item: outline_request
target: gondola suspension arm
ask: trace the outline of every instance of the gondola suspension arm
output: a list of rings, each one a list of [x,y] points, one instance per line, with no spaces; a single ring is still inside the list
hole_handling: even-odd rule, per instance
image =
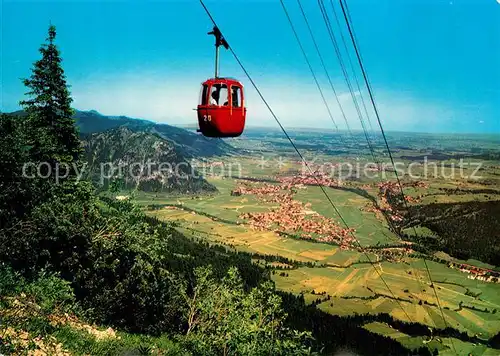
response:
[[[219,70],[219,47],[222,45],[226,49],[230,48],[227,42],[220,31],[217,26],[214,26],[212,31],[207,33],[209,35],[214,35],[215,39],[215,49],[216,47],[215,54],[215,78],[218,78]]]

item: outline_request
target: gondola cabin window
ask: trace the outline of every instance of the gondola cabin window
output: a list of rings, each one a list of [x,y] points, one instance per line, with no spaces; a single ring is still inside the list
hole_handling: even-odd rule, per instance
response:
[[[241,97],[241,92],[240,87],[236,86],[231,86],[232,98],[232,106],[233,108],[237,108],[240,107],[242,102]]]
[[[204,83],[201,89],[200,94],[199,104],[202,105],[207,105],[208,87],[208,85]]]
[[[210,101],[209,105],[224,106],[228,106],[228,94],[227,85],[222,83],[222,84],[217,83],[217,84],[212,85],[211,90]]]

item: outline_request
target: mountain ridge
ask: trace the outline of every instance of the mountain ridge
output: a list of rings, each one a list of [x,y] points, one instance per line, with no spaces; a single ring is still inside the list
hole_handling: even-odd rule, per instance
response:
[[[125,125],[102,132],[85,134],[82,138],[88,170],[88,178],[106,189],[115,182],[119,182],[120,188],[128,190],[135,189],[142,191],[176,193],[186,194],[193,193],[214,193],[218,190],[203,178],[191,165],[175,145],[156,134],[149,132],[132,130]]]
[[[148,120],[137,118],[132,118],[124,115],[116,116],[109,116],[101,114],[95,110],[82,111],[76,109],[73,117],[79,130],[80,135],[84,136],[85,134],[102,132],[122,126],[124,126],[134,131],[141,131],[159,134],[162,138],[172,143],[178,148],[180,153],[187,158],[236,155],[240,150],[223,141],[222,139],[208,138],[185,129],[165,124],[156,123]],[[10,115],[19,116],[27,116],[26,111],[20,110],[8,114]]]
[[[112,184],[118,183],[121,189],[135,189],[143,191],[178,193],[183,194],[216,193],[217,189],[203,178],[191,165],[189,160],[193,158],[205,158],[215,156],[223,156],[235,154],[238,150],[221,140],[211,140],[192,132],[165,124],[156,124],[150,121],[123,116],[105,116],[95,110],[85,111],[76,110],[73,117],[79,129],[79,134],[84,148],[87,167],[86,176],[100,187],[106,189]],[[24,117],[28,114],[22,110],[8,114],[13,116]]]

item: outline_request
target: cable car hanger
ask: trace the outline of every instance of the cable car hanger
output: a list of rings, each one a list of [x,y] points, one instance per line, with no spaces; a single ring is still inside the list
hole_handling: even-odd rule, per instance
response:
[[[202,85],[200,100],[197,109],[199,128],[196,132],[200,132],[207,137],[237,137],[241,135],[244,129],[246,114],[246,108],[244,105],[244,97],[243,86],[238,80],[228,77],[219,77],[219,69],[220,65],[219,56],[219,49],[221,45],[226,49],[230,49],[229,45],[218,28],[216,25],[211,31],[206,34],[215,36],[215,74],[214,78],[207,79]]]
[[[219,48],[222,44],[226,50],[230,47],[220,31],[217,26],[214,26],[212,31],[207,33],[209,35],[214,35],[215,37],[215,45],[216,49],[215,60],[215,78],[218,78],[219,68]]]

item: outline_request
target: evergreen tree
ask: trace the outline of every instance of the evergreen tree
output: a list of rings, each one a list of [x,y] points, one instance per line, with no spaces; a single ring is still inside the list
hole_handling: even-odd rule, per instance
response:
[[[72,100],[61,64],[62,60],[58,49],[54,43],[56,32],[55,26],[50,25],[48,32],[47,42],[41,46],[40,51],[42,58],[34,63],[31,77],[22,81],[30,91],[26,94],[30,99],[19,102],[28,114],[29,127],[32,133],[31,138],[31,157],[36,161],[47,161],[53,169],[56,163],[70,165],[79,160],[82,150],[75,123],[72,118],[73,112],[71,105]]]
[[[6,227],[14,223],[15,219],[24,215],[28,207],[32,205],[33,195],[38,196],[37,192],[33,188],[33,181],[23,177],[23,164],[28,161],[29,148],[24,144],[27,138],[24,127],[25,121],[5,114],[0,114],[0,227]],[[26,170],[26,174],[33,173]],[[0,247],[2,245],[0,240]]]

